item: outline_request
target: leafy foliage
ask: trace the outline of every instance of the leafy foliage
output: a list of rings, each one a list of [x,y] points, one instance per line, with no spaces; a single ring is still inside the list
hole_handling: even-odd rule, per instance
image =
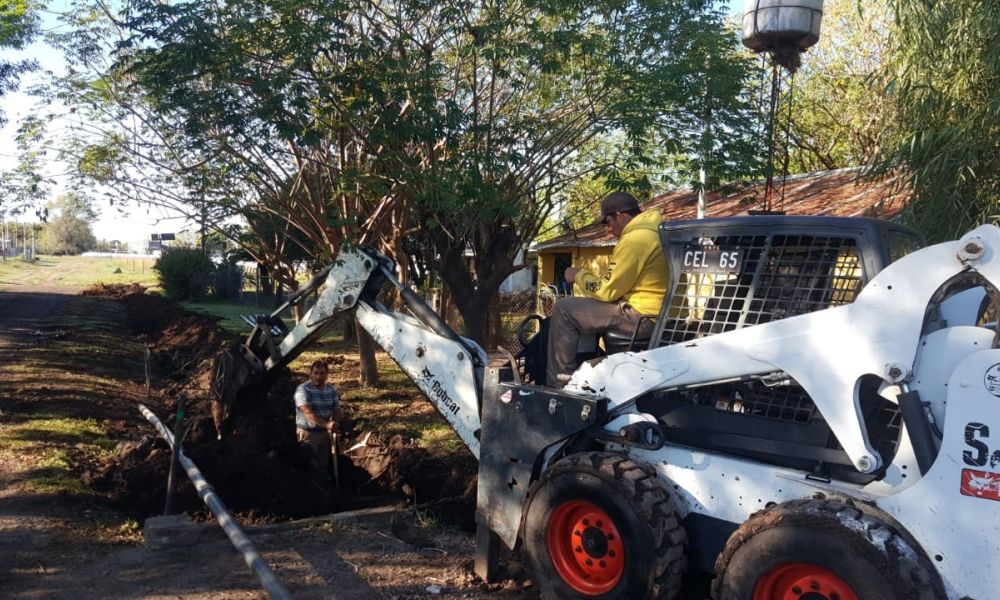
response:
[[[871,163],[882,148],[893,143],[896,133],[895,106],[887,88],[879,82],[880,74],[891,64],[893,55],[889,37],[893,21],[891,0],[827,0],[824,4],[822,31],[819,43],[807,51],[792,85],[789,171],[794,173],[862,166]],[[778,108],[779,130],[783,132],[788,125],[788,107],[786,103]]]
[[[7,0],[0,5],[0,49],[23,50],[39,32],[39,23],[37,13],[41,5],[37,2],[30,0]],[[5,59],[0,59],[0,98],[6,93],[15,90],[18,84],[20,75],[27,71],[36,68],[36,63],[30,60],[12,61]],[[0,109],[0,127],[5,123],[4,113]]]
[[[896,97],[901,133],[900,141],[885,151],[880,169],[884,172],[898,170],[913,196],[904,213],[905,218],[934,241],[954,238],[978,223],[995,220],[1000,212],[1000,67],[1000,16],[994,3],[984,0],[938,3],[895,0],[895,21],[891,37],[896,58],[889,73],[889,85]]]
[[[90,225],[97,217],[89,199],[85,196],[73,193],[67,193],[59,196],[47,204],[43,212],[48,218],[42,227],[39,239],[40,251],[45,254],[60,255],[77,255],[95,247],[97,242],[92,232]]]
[[[157,273],[160,285],[166,296],[176,301],[195,300],[205,297],[214,276],[215,266],[209,258],[198,249],[178,247],[166,250],[152,267]]]
[[[726,179],[744,163],[745,113],[741,89],[746,67],[720,11],[704,0],[652,3],[637,0],[602,0],[586,5],[565,0],[522,0],[500,4],[490,0],[395,0],[376,4],[347,0],[213,0],[183,3],[131,0],[118,20],[86,5],[68,17],[73,29],[55,40],[71,55],[74,69],[54,90],[87,126],[59,149],[74,160],[80,176],[138,200],[169,206],[218,228],[230,216],[239,216],[259,240],[245,249],[294,286],[289,258],[299,252],[318,262],[328,261],[344,241],[377,245],[407,267],[406,238],[450,286],[471,336],[483,340],[487,305],[506,276],[520,267],[514,257],[537,233],[567,188],[584,176],[598,178],[609,186],[649,189],[664,171],[713,156],[711,171]],[[612,139],[619,151],[601,156],[596,140]],[[114,47],[114,63],[103,64],[104,51]]]

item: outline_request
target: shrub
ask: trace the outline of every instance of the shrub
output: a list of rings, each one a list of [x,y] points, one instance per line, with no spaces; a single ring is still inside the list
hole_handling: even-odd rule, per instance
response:
[[[165,251],[152,267],[157,273],[160,285],[167,297],[179,301],[191,299],[200,299],[206,295],[216,268],[212,261],[199,250],[190,248],[171,248]]]

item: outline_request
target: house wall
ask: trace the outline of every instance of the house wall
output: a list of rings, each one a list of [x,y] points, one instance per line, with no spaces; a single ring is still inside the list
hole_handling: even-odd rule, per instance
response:
[[[607,272],[613,247],[607,246],[605,247],[585,247],[550,249],[539,252],[539,274],[538,281],[540,290],[546,285],[554,283],[556,254],[572,254],[572,267],[585,269],[601,276]]]
[[[526,265],[523,269],[517,271],[507,277],[501,284],[499,291],[502,293],[516,293],[530,291],[534,290],[533,278],[534,274],[532,267],[528,259],[525,258],[525,250],[521,249],[515,257],[514,264],[523,263]]]

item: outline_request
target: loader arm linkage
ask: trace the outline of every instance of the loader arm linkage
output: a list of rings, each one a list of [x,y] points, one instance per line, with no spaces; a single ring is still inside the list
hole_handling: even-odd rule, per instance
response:
[[[323,270],[291,298],[269,315],[260,319],[245,341],[226,350],[216,359],[213,371],[213,416],[220,434],[224,433],[230,415],[243,390],[264,380],[269,374],[286,366],[330,329],[341,315],[352,312],[359,323],[415,383],[456,431],[471,452],[478,458],[483,371],[488,360],[485,352],[474,342],[458,335],[415,293],[395,279],[393,262],[369,248],[349,248],[340,252],[331,266]],[[322,290],[316,302],[291,330],[286,330],[279,317],[283,311],[302,302],[322,286]],[[396,286],[408,308],[416,318],[392,311],[378,301],[377,295],[388,283]]]

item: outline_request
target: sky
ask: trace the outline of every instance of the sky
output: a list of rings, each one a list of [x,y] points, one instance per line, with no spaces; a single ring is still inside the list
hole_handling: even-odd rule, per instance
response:
[[[31,84],[40,81],[46,71],[61,73],[66,70],[60,52],[39,41],[20,52],[0,51],[0,57],[10,60],[29,58],[36,60],[40,66],[39,71],[22,77],[21,87],[19,91],[2,96],[3,108],[8,122],[0,130],[0,170],[6,170],[14,165],[15,144],[13,140],[20,120],[31,113],[37,100],[24,92]],[[158,209],[132,205],[124,207],[127,214],[122,216],[117,209],[106,206],[97,206],[100,211],[100,218],[91,226],[97,239],[114,240],[128,243],[132,250],[143,248],[152,233],[178,233],[184,230],[194,230],[195,226],[191,223]],[[54,14],[67,9],[70,2],[66,0],[53,0],[48,3],[48,10],[43,13],[42,24],[43,30],[52,31],[60,26]],[[744,0],[725,0],[732,14],[742,10]],[[59,186],[57,182],[56,194]]]

